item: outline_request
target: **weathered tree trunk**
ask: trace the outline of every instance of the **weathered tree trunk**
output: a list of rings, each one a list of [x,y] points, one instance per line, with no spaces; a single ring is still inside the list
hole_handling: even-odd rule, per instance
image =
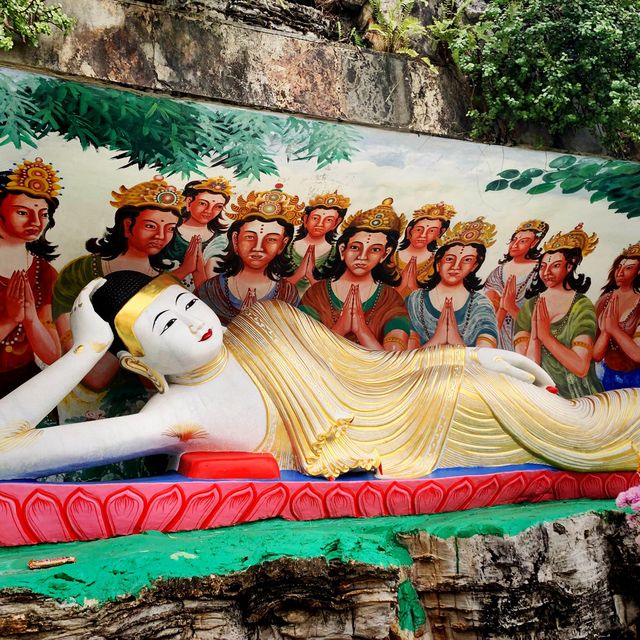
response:
[[[483,536],[441,539],[422,532],[401,536],[414,562],[409,566],[385,569],[365,564],[282,558],[231,575],[161,580],[136,598],[130,596],[102,605],[62,604],[32,593],[3,592],[0,596],[0,637],[6,639],[177,639],[363,639],[406,639],[416,637],[437,640],[506,639],[569,640],[574,638],[622,640],[638,637],[640,590],[640,553],[624,514],[608,512],[603,514],[586,514],[530,528],[515,537]],[[406,594],[415,595],[412,603]]]

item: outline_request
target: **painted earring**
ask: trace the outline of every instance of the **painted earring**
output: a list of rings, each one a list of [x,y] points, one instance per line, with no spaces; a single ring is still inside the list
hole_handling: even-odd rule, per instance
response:
[[[164,376],[127,351],[122,351],[117,354],[121,365],[125,369],[142,376],[150,380],[159,393],[165,393],[167,386]]]

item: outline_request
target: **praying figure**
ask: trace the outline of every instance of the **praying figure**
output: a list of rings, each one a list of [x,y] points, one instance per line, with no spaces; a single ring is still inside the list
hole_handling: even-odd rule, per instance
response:
[[[593,350],[593,360],[602,362],[603,371],[602,384],[605,390],[633,387],[640,387],[640,242],[627,247],[614,261],[609,272],[608,281],[602,289],[602,294],[596,304],[596,312],[598,323],[597,335]]]
[[[400,294],[405,297],[420,287],[433,273],[433,263],[436,250],[440,239],[450,226],[450,221],[456,214],[454,207],[443,202],[432,204],[426,204],[414,212],[412,220],[408,223],[404,232],[404,236],[395,255],[395,261],[401,273],[401,281],[397,288]]]
[[[587,235],[581,223],[568,233],[557,233],[543,246],[543,254],[539,257],[535,277],[526,294],[527,299],[518,316],[514,343],[516,350],[532,359],[553,377],[559,392],[564,398],[575,398],[602,391],[602,387],[596,376],[592,356],[597,327],[596,313],[593,303],[585,294],[590,285],[590,278],[576,272],[584,257],[594,250],[598,242],[597,234]]]
[[[350,199],[340,194],[336,192],[314,196],[309,202],[302,217],[302,223],[287,251],[296,267],[295,272],[287,279],[296,286],[301,297],[317,280],[314,275],[314,270],[322,268],[329,256],[334,244],[336,233],[336,229],[342,221],[350,204]]]
[[[495,243],[496,226],[485,221],[482,216],[473,221],[458,223],[445,234],[434,258],[434,272],[420,288],[409,295],[406,302],[411,321],[412,329],[410,346],[414,348],[421,346],[461,345],[484,347],[495,347],[497,343],[497,329],[495,313],[490,301],[481,291],[482,283],[476,274],[482,265],[486,255],[486,249]]]
[[[484,293],[493,304],[496,314],[498,329],[498,348],[514,350],[513,341],[516,319],[525,300],[525,294],[532,282],[536,272],[537,260],[541,253],[538,246],[550,228],[547,223],[540,220],[529,220],[519,224],[510,239],[507,252],[499,262],[498,266],[489,275],[484,284]]]
[[[233,221],[227,233],[228,241],[226,252],[222,257],[220,266],[215,269],[220,274],[205,281],[197,290],[197,294],[217,315],[224,326],[240,312],[260,300],[282,300],[297,307],[300,300],[295,286],[286,279],[294,272],[294,265],[285,250],[293,238],[295,225],[300,223],[304,203],[299,203],[299,197],[282,192],[283,185],[277,184],[273,190],[258,192],[252,191],[246,198],[239,196],[236,204],[230,205],[233,212],[226,215]]]
[[[54,214],[59,204],[58,196],[61,188],[57,171],[38,157],[32,162],[26,159],[12,170],[0,173],[0,398],[10,392],[39,371],[35,358],[39,358],[44,364],[50,364],[61,356],[61,344],[52,319],[52,294],[57,273],[50,263],[56,256],[56,248],[46,237],[48,230],[55,225]]]
[[[408,316],[402,298],[394,288],[400,280],[391,257],[397,246],[400,230],[404,222],[404,216],[396,214],[392,207],[393,198],[386,198],[379,206],[366,211],[359,211],[343,223],[340,236],[336,242],[336,250],[323,267],[315,271],[319,281],[306,292],[301,301],[301,309],[336,333],[369,349],[406,350],[410,330]]]

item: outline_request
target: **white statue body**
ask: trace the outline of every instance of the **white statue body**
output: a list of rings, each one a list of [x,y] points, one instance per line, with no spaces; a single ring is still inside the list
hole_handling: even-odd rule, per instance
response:
[[[255,379],[225,346],[222,327],[216,315],[204,303],[178,284],[167,285],[137,316],[131,327],[144,355],[118,354],[122,361],[133,360],[137,367],[148,368],[165,391],[154,396],[138,414],[35,430],[34,426],[91,370],[115,338],[111,327],[94,312],[90,296],[105,281],[99,279],[86,286],[76,301],[71,318],[75,346],[59,360],[0,401],[0,479],[31,478],[156,453],[178,454],[195,450],[261,451],[269,437],[269,406]],[[569,446],[578,446],[587,436],[584,451],[585,469],[635,468],[634,444],[640,412],[640,401],[634,391],[625,401],[634,408],[626,413],[628,422],[616,428],[598,413],[590,424],[590,404],[564,400],[544,390],[554,383],[538,365],[518,354],[499,350],[451,348],[462,356],[466,367],[487,372],[490,394],[497,384],[507,384],[519,404],[533,403],[562,421],[569,421],[568,430],[578,431]],[[552,442],[558,430],[552,426],[549,436],[552,457],[546,457],[533,445],[518,460],[550,460],[562,467],[566,450],[563,443]],[[339,439],[338,431],[353,420],[343,414],[334,426],[320,434],[310,447],[315,451],[320,444]],[[492,458],[470,452],[470,465],[505,464],[511,460],[497,454]],[[292,457],[298,457],[301,471],[315,468],[304,463],[304,447],[291,432]],[[516,426],[504,427],[513,442],[521,440]],[[374,468],[377,451],[367,449],[368,468]],[[379,352],[381,358],[409,357]],[[601,460],[605,442],[609,445],[608,454]],[[287,398],[273,398],[279,408]],[[583,466],[570,460],[565,464],[572,468]],[[360,468],[353,461],[348,468]],[[452,407],[460,404],[454,397]],[[536,430],[526,424],[522,429]]]

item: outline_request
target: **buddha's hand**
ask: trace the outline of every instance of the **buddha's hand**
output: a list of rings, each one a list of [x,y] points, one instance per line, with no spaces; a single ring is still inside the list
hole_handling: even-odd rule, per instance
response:
[[[107,281],[103,278],[98,278],[93,280],[84,287],[73,304],[70,320],[74,347],[82,345],[89,345],[97,352],[105,352],[114,340],[113,331],[107,322],[100,317],[94,309],[91,300],[92,294]]]
[[[482,348],[466,348],[466,362],[476,362],[491,371],[508,375],[525,382],[541,387],[554,387],[555,383],[548,373],[532,360],[523,355],[502,349]]]

